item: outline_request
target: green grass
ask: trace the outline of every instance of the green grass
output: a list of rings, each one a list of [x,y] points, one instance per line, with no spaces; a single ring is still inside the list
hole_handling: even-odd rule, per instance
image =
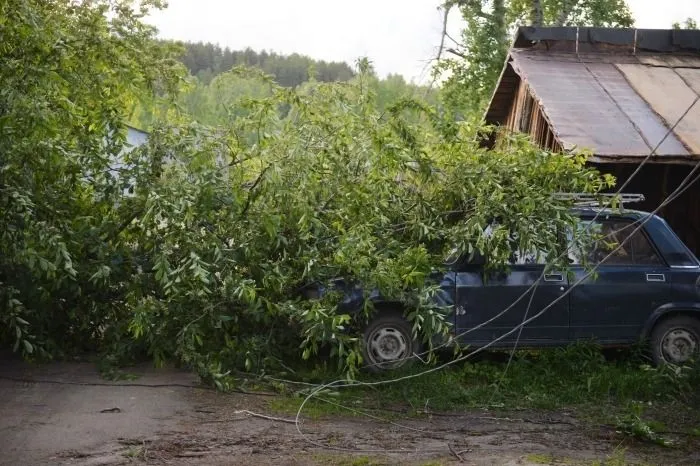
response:
[[[388,464],[386,460],[365,456],[345,457],[337,455],[325,454],[317,454],[312,457],[315,463],[320,465],[337,466],[384,466]]]
[[[636,461],[636,462],[631,461],[627,456],[627,450],[623,448],[616,448],[612,454],[608,456],[603,460],[597,460],[590,463],[590,466],[628,466],[632,465],[639,466],[652,466],[651,463],[643,462]]]
[[[396,464],[396,463],[385,458],[372,457],[366,456],[353,456],[349,457],[333,454],[315,454],[311,456],[311,458],[314,464],[325,466],[384,466]],[[410,463],[418,466],[441,466],[452,463],[439,460],[431,460],[426,462],[416,463]]]
[[[683,430],[692,438],[692,429],[700,428],[700,368],[673,369],[669,368],[653,368],[635,351],[622,352],[613,357],[606,357],[594,345],[580,344],[560,349],[518,352],[506,372],[506,356],[493,355],[479,361],[460,363],[426,375],[417,376],[428,367],[422,366],[382,375],[363,375],[361,381],[369,382],[388,381],[401,377],[416,376],[403,381],[372,386],[360,386],[328,390],[305,405],[302,416],[314,418],[338,415],[361,415],[357,411],[368,412],[386,418],[440,411],[456,411],[481,408],[512,410],[522,409],[551,410],[565,409],[592,423],[608,425],[635,439],[663,445],[666,439],[661,433],[671,424],[676,431]],[[274,410],[294,415],[308,392],[301,391],[293,395],[274,399],[269,406]],[[303,381],[318,383],[322,381],[322,373],[314,372]]]
[[[388,381],[397,378],[415,376],[407,380],[370,387],[359,386],[328,391],[324,396],[359,404],[383,406],[401,405],[424,411],[426,407],[436,410],[488,407],[550,409],[594,403],[625,403],[629,401],[696,401],[694,381],[700,381],[700,370],[687,370],[680,376],[669,369],[654,369],[641,360],[627,354],[609,361],[593,346],[577,345],[566,348],[536,352],[519,352],[505,372],[506,364],[502,361],[486,360],[462,363],[422,376],[417,376],[427,368],[423,366],[376,376],[365,375],[361,381],[371,382]],[[336,409],[329,406],[329,410],[334,414]]]
[[[634,462],[629,459],[624,448],[616,448],[611,454],[600,460],[586,461],[577,461],[573,459],[564,457],[559,457],[549,454],[530,454],[525,456],[525,460],[531,463],[541,465],[572,466],[628,466],[633,464],[637,466],[651,466],[644,462]]]
[[[538,464],[547,465],[556,464],[560,464],[563,462],[559,459],[550,454],[528,454],[525,458],[528,462]],[[564,465],[568,463],[568,461],[564,461]]]

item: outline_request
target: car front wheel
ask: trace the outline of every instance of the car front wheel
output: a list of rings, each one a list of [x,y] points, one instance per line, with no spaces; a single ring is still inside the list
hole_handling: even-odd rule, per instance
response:
[[[677,365],[686,363],[697,358],[700,353],[700,320],[686,316],[678,316],[664,320],[655,327],[651,335],[652,355],[655,364],[659,365],[664,364],[672,364]]]
[[[412,359],[414,353],[419,353],[421,349],[420,342],[413,339],[410,325],[400,313],[396,312],[380,314],[368,324],[363,333],[363,356],[366,369],[375,372],[379,372],[396,369],[405,365]]]

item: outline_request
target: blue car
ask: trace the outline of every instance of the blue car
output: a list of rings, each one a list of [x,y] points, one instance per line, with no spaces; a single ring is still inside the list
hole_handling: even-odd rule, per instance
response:
[[[661,217],[640,211],[579,208],[575,211],[584,227],[593,229],[607,239],[599,241],[588,251],[569,251],[570,268],[568,272],[545,272],[544,254],[514,254],[508,273],[486,273],[481,260],[454,260],[445,274],[438,277],[440,287],[435,296],[435,306],[449,310],[448,319],[459,342],[474,347],[512,348],[517,339],[519,347],[537,348],[562,346],[581,340],[594,340],[603,346],[624,346],[647,340],[654,363],[684,364],[695,358],[700,350],[700,262]],[[377,292],[370,294],[375,310],[372,319],[362,330],[365,363],[374,370],[393,369],[403,365],[413,354],[420,353],[422,344],[414,339],[401,303],[384,299]],[[358,313],[364,302],[364,293],[360,288],[341,285],[345,294],[341,312]],[[547,307],[545,312],[525,325],[521,332],[516,329],[526,317],[535,316]],[[597,265],[596,273],[590,274],[590,264]]]

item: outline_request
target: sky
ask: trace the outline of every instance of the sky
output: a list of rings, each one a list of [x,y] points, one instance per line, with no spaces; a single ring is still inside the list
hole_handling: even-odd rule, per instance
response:
[[[159,29],[159,37],[178,40],[212,42],[235,49],[251,48],[258,51],[263,49],[284,54],[298,53],[329,61],[345,61],[352,65],[358,57],[368,56],[380,76],[395,73],[402,74],[408,81],[423,82],[429,80],[430,63],[435,56],[440,42],[442,27],[442,14],[437,8],[441,0],[169,0],[168,8],[151,14],[148,21]],[[669,28],[674,21],[682,21],[691,16],[700,21],[700,0],[627,0],[639,28]],[[451,36],[457,38],[462,25],[457,10],[450,14],[448,30]]]

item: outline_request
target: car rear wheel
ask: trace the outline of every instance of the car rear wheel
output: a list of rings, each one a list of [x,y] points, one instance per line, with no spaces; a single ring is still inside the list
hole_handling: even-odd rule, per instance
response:
[[[651,335],[652,355],[655,364],[659,365],[664,364],[673,364],[677,365],[686,363],[697,358],[700,353],[700,320],[687,316],[677,316],[664,320],[655,327]]]
[[[418,341],[413,339],[410,323],[398,312],[381,313],[369,323],[363,332],[363,356],[366,369],[373,372],[381,372],[396,369],[405,365],[411,360],[414,353],[420,353],[422,344]]]

